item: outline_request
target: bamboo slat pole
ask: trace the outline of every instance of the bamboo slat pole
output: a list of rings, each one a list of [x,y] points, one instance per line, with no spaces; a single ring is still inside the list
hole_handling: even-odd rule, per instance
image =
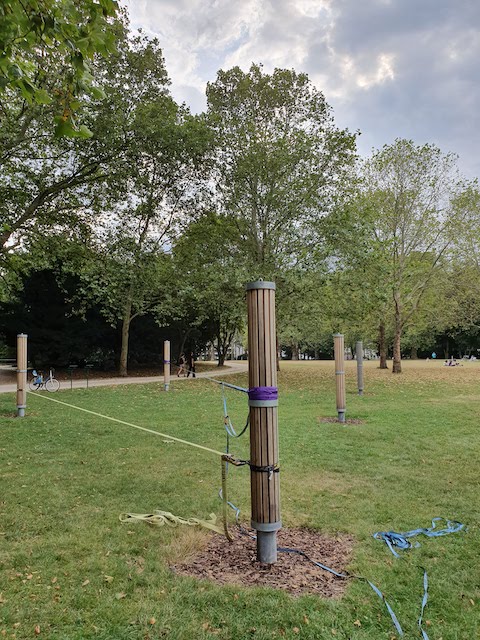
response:
[[[363,367],[363,345],[362,341],[356,341],[356,349],[357,371],[358,395],[362,396],[364,390]]]
[[[345,421],[346,404],[345,381],[344,350],[344,334],[334,334],[335,373],[336,375],[336,403],[339,422],[344,423]]]
[[[167,391],[169,390],[170,382],[170,341],[165,339],[164,344],[164,390]]]
[[[280,511],[280,493],[278,465],[279,456],[278,437],[278,420],[277,409],[278,403],[276,357],[275,296],[275,283],[258,281],[247,284],[249,392],[251,493],[251,525],[257,532],[257,561],[272,564],[277,561],[277,531],[281,528]]]
[[[17,338],[17,413],[18,417],[25,417],[26,401],[27,379],[27,334],[18,334]]]

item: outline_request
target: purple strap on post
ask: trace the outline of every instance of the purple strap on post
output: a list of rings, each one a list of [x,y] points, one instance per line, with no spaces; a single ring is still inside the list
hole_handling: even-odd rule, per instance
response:
[[[278,388],[269,386],[270,387],[254,387],[248,390],[248,395],[250,400],[257,400],[261,401],[268,400],[278,400]]]

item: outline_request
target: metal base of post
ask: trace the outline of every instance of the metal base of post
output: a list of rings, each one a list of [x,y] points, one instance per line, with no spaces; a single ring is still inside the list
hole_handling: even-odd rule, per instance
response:
[[[358,391],[358,395],[361,396],[363,396],[363,389],[359,389]]]
[[[277,535],[276,531],[269,532],[257,531],[257,561],[270,564],[277,562]]]
[[[338,411],[338,420],[340,423],[344,423],[346,422],[345,415],[345,411]]]
[[[164,384],[164,391],[169,391],[169,384]]]
[[[257,561],[263,563],[272,564],[277,561],[277,531],[283,526],[281,521],[269,523],[260,523],[252,520],[250,525],[257,531]]]
[[[25,408],[23,407],[18,407],[17,410],[17,416],[20,417],[25,417]]]

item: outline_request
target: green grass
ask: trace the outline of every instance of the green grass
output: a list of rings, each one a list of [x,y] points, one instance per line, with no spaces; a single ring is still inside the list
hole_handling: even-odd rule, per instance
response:
[[[1,394],[0,399],[0,637],[33,638],[38,624],[41,638],[114,640],[167,638],[174,639],[265,639],[278,638],[377,640],[395,638],[395,631],[382,603],[365,584],[351,582],[343,599],[326,601],[312,595],[295,598],[276,590],[223,587],[174,575],[168,565],[191,553],[208,534],[188,528],[173,529],[121,524],[118,517],[121,512],[149,512],[157,507],[179,515],[203,517],[222,510],[217,495],[220,482],[220,463],[216,456],[29,395],[26,419],[16,419],[14,394]],[[335,414],[333,363],[287,363],[280,374],[280,439],[283,523],[289,527],[307,526],[329,533],[350,533],[356,540],[350,571],[369,578],[382,589],[399,618],[408,638],[420,638],[416,625],[422,594],[422,565],[428,569],[431,595],[426,612],[430,640],[471,640],[480,637],[479,498],[478,461],[480,457],[480,363],[448,370],[433,363],[407,363],[402,377],[378,371],[374,362],[365,365],[366,396],[355,395],[355,364],[347,363],[347,417],[361,419],[363,424],[343,426],[318,420]],[[161,384],[134,385],[60,392],[51,397],[220,450],[225,446],[220,388],[206,381],[173,382],[170,393],[163,392]],[[427,525],[438,514],[467,523],[467,532],[436,539],[421,539],[421,546],[397,560],[371,534],[378,530],[405,530]],[[248,472],[245,467],[229,472],[229,497],[241,507],[243,520],[249,521]],[[245,396],[229,390],[229,410],[238,428],[246,416]],[[248,436],[231,445],[238,457],[248,457]],[[228,379],[246,387],[246,375]]]

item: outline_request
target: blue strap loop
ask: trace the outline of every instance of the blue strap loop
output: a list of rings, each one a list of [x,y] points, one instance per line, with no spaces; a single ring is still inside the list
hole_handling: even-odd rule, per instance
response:
[[[428,537],[438,537],[457,532],[465,528],[465,525],[457,521],[439,517],[433,518],[431,527],[427,528],[420,528],[400,533],[392,531],[382,532],[376,532],[373,537],[384,541],[392,553],[396,557],[400,557],[395,548],[402,550],[420,546],[419,542],[412,543],[408,539],[420,535],[424,535]],[[442,529],[437,529],[437,522],[446,522],[446,526]]]
[[[241,432],[237,433],[234,428],[228,413],[227,405],[227,401],[224,386],[229,386],[224,383],[221,383],[222,391],[222,395],[224,410],[224,426],[227,433],[227,437],[230,436],[236,438],[241,437],[245,432],[249,426],[249,415],[245,425]]]
[[[458,532],[466,528],[464,524],[454,520],[449,520],[443,517],[434,517],[430,528],[419,528],[405,532],[399,533],[393,531],[381,532],[376,532],[372,537],[384,541],[394,556],[398,558],[401,557],[395,549],[405,550],[414,547],[420,547],[420,542],[411,543],[409,539],[420,535],[424,535],[428,537],[438,537]],[[429,640],[429,637],[422,625],[423,621],[424,611],[428,601],[428,580],[427,571],[421,566],[424,574],[423,581],[424,591],[422,601],[420,614],[417,623],[422,635],[423,640]],[[438,522],[445,522],[445,527],[441,529],[436,528]]]

